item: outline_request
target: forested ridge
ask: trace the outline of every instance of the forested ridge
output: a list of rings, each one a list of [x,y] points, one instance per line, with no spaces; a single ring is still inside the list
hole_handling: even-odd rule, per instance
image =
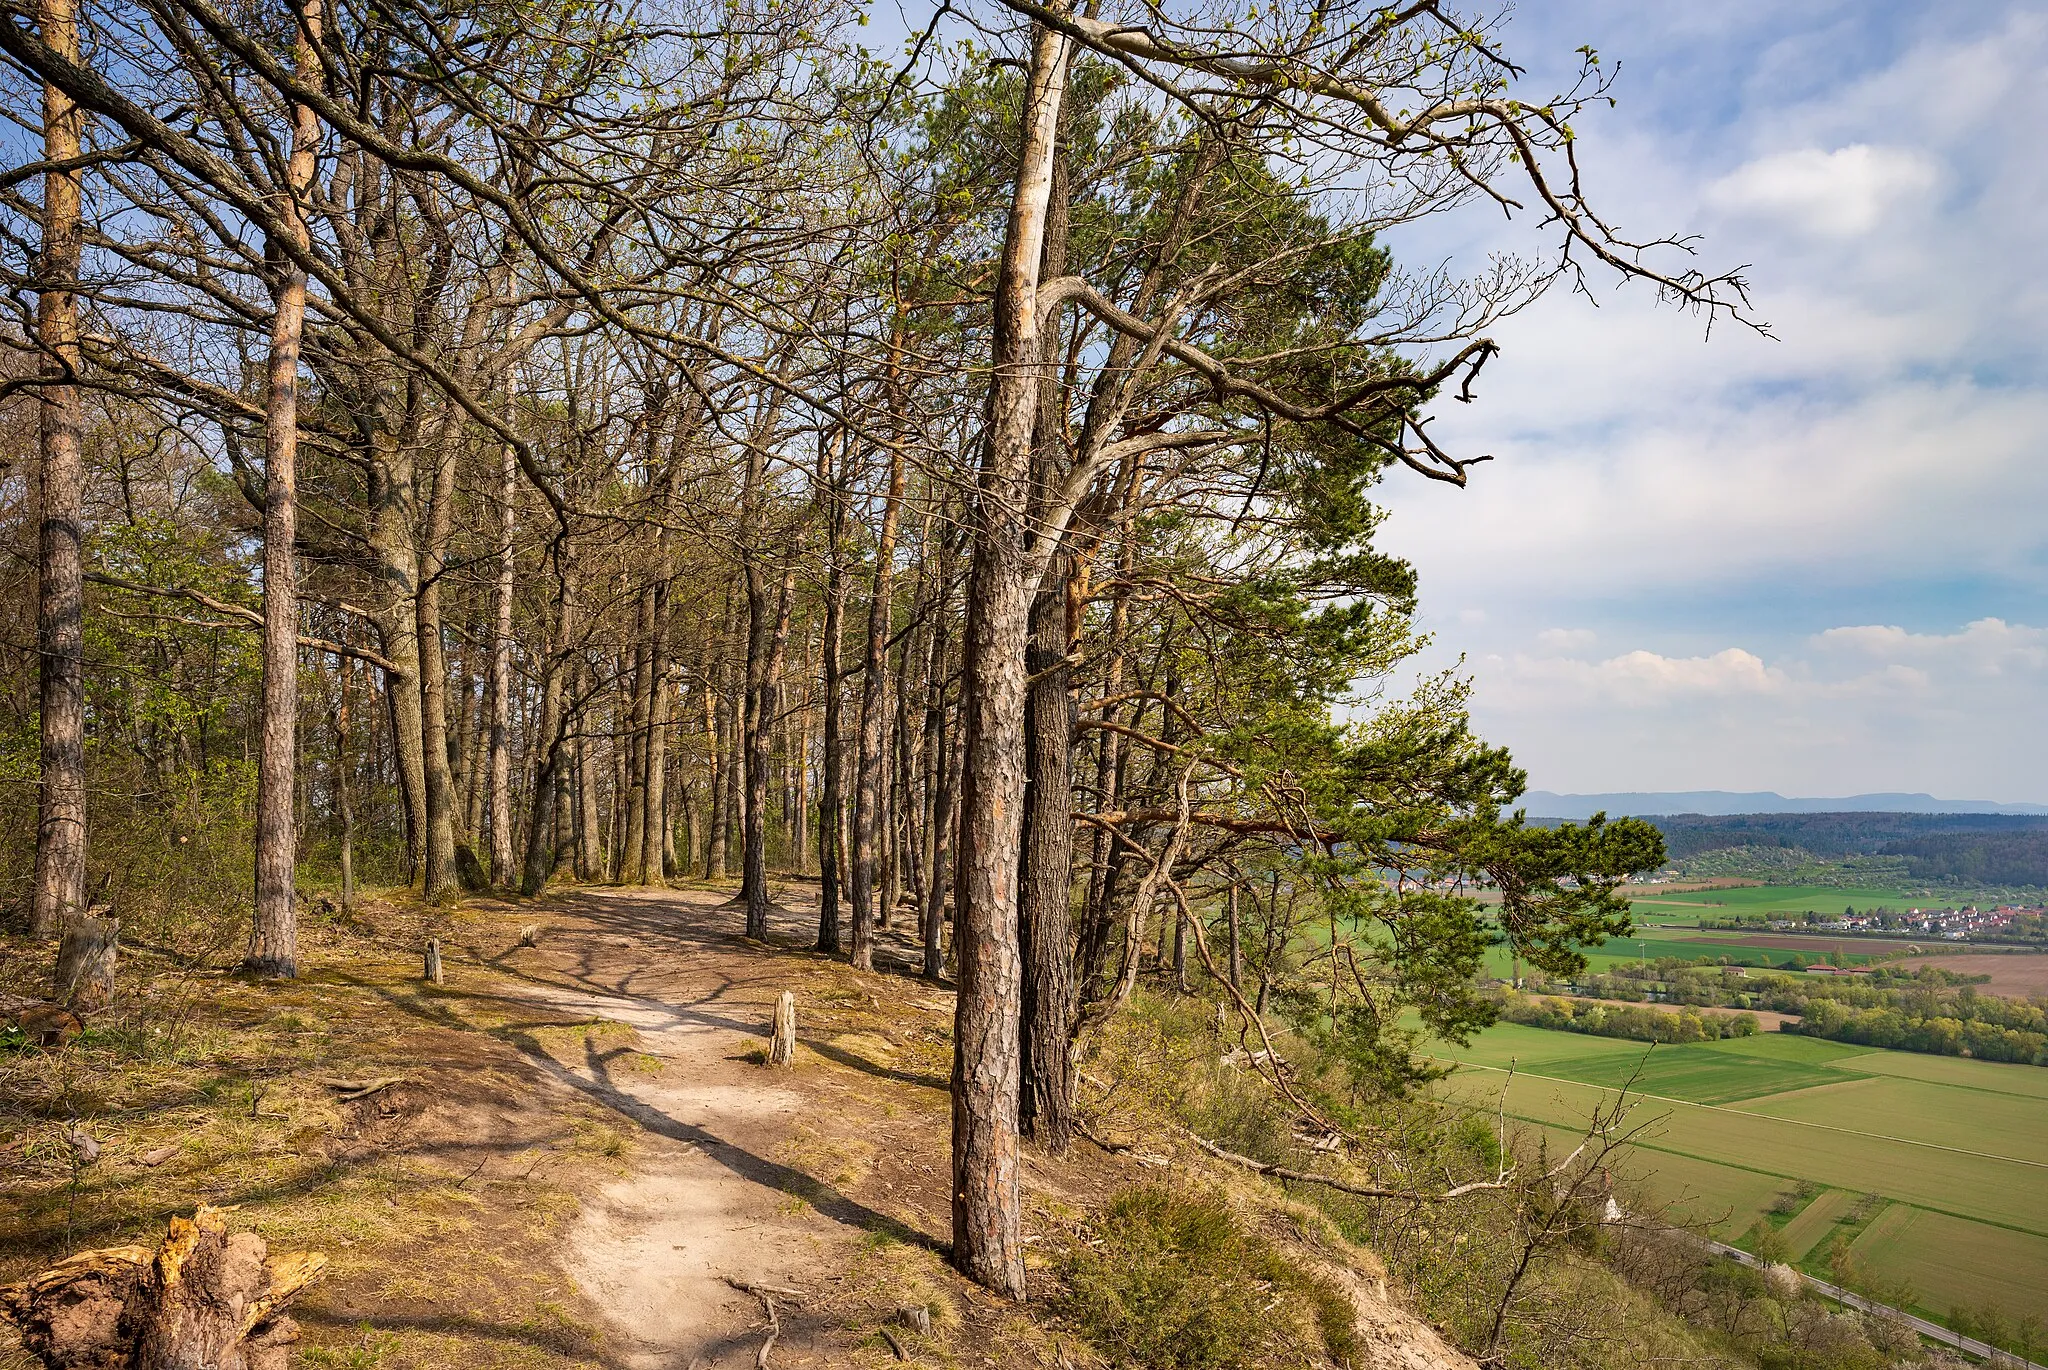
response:
[[[765,938],[779,880],[818,879],[817,948],[869,968],[878,925],[916,927],[923,975],[955,982],[952,1261],[987,1288],[1023,1296],[1019,1136],[1059,1153],[1074,1133],[1075,1057],[1130,1002],[1143,962],[1195,968],[1255,1036],[1272,1002],[1389,1094],[1422,1077],[1402,1015],[1454,1038],[1492,1020],[1474,974],[1493,941],[1555,974],[1628,921],[1621,881],[1664,860],[1656,829],[1634,820],[1534,828],[1512,812],[1524,775],[1469,727],[1458,677],[1400,684],[1418,644],[1414,572],[1374,545],[1381,478],[1463,485],[1486,468],[1431,436],[1434,406],[1482,400],[1493,325],[1556,284],[1632,282],[1700,315],[1750,323],[1741,278],[1700,269],[1682,240],[1628,238],[1582,199],[1571,121],[1607,104],[1609,71],[1590,50],[1571,90],[1526,92],[1498,31],[1430,3],[1110,16],[1023,0],[925,15],[906,52],[881,60],[854,41],[864,14],[839,0],[637,7],[142,3],[82,9],[51,0],[0,23],[15,136],[0,187],[7,237],[5,777],[0,877],[20,929],[63,944],[52,995],[86,1009],[106,990],[117,935],[261,977],[294,977],[303,916],[347,918],[363,886],[410,886],[431,905],[473,892],[737,877],[750,935]],[[1389,231],[1471,202],[1526,222],[1530,251],[1466,277],[1397,259]],[[1311,1133],[1340,1139],[1345,1125],[1292,1086],[1270,1051],[1252,1065]],[[1318,952],[1260,928],[1326,925]]]
[[[1838,813],[1761,813],[1726,816],[1689,814],[1655,816],[1643,819],[1658,829],[1675,864],[1716,853],[1732,854],[1719,864],[1736,868],[1712,873],[1768,874],[1861,858],[1896,858],[1889,876],[1869,863],[1823,874],[1808,870],[1804,878],[1905,879],[1972,886],[2032,888],[2048,886],[2048,819],[2038,815],[1846,812]]]

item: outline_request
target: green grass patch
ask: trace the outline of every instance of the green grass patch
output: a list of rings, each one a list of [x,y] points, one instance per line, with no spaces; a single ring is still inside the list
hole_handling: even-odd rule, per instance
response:
[[[1827,1189],[1810,1202],[1782,1228],[1787,1258],[1796,1264],[1832,1235],[1837,1223],[1855,1209],[1859,1196],[1841,1189]]]
[[[1631,903],[1649,913],[1727,918],[1801,915],[1809,911],[1831,918],[1840,916],[1847,906],[1862,910],[1881,906],[1901,910],[1940,901],[1933,895],[1911,893],[1895,888],[1768,885],[1764,886],[1675,892],[1665,895],[1630,895]]]
[[[1326,1357],[1348,1365],[1357,1353],[1355,1314],[1349,1298],[1333,1284],[1285,1257],[1277,1247],[1249,1228],[1220,1200],[1155,1185],[1126,1190],[1110,1203],[1092,1238],[1072,1248],[1061,1263],[1066,1288],[1061,1312],[1111,1364],[1186,1370],[1253,1370],[1257,1367],[1313,1363]]]
[[[1832,1087],[1754,1101],[1749,1107],[1761,1113],[1868,1133],[2032,1161],[2048,1167],[2048,1107],[2039,1100],[2016,1095],[1967,1090],[1916,1080],[1877,1076],[1843,1078],[1843,1071],[1827,1071],[1836,1080]],[[2040,1178],[2048,1185],[2048,1170]]]
[[[1640,1120],[1659,1120],[1635,1145],[1789,1180],[1808,1179],[1825,1186],[1878,1193],[1920,1206],[2048,1238],[2048,1188],[2041,1167],[1841,1130],[1824,1129],[1756,1113],[1750,1105],[1710,1106],[1650,1101],[1641,1106]],[[1515,1118],[1577,1132],[1611,1091],[1563,1080],[1523,1076],[1507,1089],[1506,1111]],[[1502,1076],[1490,1070],[1452,1075],[1445,1087],[1480,1110],[1494,1110],[1501,1094]],[[1957,1146],[1968,1145],[1968,1119],[1955,1117]]]
[[[2048,1320],[2048,1238],[1994,1229],[1904,1205],[1893,1205],[1861,1233],[1849,1248],[1852,1259],[1882,1281],[1910,1284],[1917,1307],[1939,1317],[1958,1307],[1976,1308],[1995,1303],[2012,1319],[2030,1314]]]
[[[1857,1048],[1863,1052],[1849,1068],[1861,1073],[1924,1081],[1960,1089],[2005,1094],[2048,1102],[2048,1068],[2019,1064],[1981,1061],[1968,1058]],[[1820,1042],[1820,1039],[1799,1037],[1794,1040]],[[1958,1100],[1958,1107],[1970,1106]]]
[[[1804,1035],[1770,1032],[1746,1038],[1730,1038],[1711,1043],[1696,1044],[1701,1050],[1777,1061],[1836,1066],[1839,1073],[1857,1073],[1863,1069],[1861,1063],[1877,1056],[1890,1054],[1871,1047],[1841,1043]]]
[[[1819,1066],[1713,1051],[1702,1044],[1659,1046],[1643,1055],[1639,1043],[1639,1056],[1629,1060],[1609,1056],[1558,1061],[1542,1072],[1577,1082],[1617,1089],[1627,1086],[1634,1092],[1693,1103],[1722,1105],[1821,1085],[1843,1083],[1843,1072]]]
[[[1499,1024],[1477,1035],[1469,1048],[1438,1044],[1434,1049],[1439,1056],[1473,1064],[1505,1068],[1511,1064],[1521,1072],[1616,1089],[1632,1080],[1636,1092],[1696,1103],[1728,1103],[1840,1082],[1850,1074],[1843,1066],[1826,1064],[1859,1052],[1858,1048],[1785,1034],[1651,1048],[1647,1043],[1548,1030],[1516,1024]]]

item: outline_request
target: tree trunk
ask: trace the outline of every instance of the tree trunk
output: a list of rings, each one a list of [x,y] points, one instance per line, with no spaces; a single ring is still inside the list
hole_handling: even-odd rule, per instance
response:
[[[938,728],[934,741],[934,790],[932,806],[930,871],[922,927],[922,974],[933,981],[943,977],[945,963],[943,938],[946,912],[947,865],[957,818],[957,779],[960,768],[954,731],[946,728],[943,685],[937,697]]]
[[[745,764],[747,795],[745,815],[743,891],[746,902],[747,936],[765,941],[770,907],[765,864],[765,819],[773,721],[779,708],[780,682],[790,628],[795,569],[793,558],[784,568],[771,624],[766,624],[759,667],[750,664],[749,674],[758,678],[750,708]],[[749,572],[750,602],[754,597],[753,571]]]
[[[385,687],[405,823],[408,883],[419,876],[424,866],[427,827],[417,611],[418,565],[410,525],[416,494],[413,459],[400,445],[381,451],[371,473],[372,511],[369,540],[388,599],[376,620],[383,652],[396,669],[385,672]]]
[[[81,362],[76,284],[82,252],[81,172],[69,169],[46,172],[36,327],[41,354],[38,585],[40,775],[32,915],[32,931],[45,938],[57,936],[67,920],[84,912],[86,877],[86,783],[84,762],[82,406],[74,378]],[[43,93],[45,158],[59,165],[80,155],[84,113],[65,94],[45,83]],[[43,41],[73,62],[80,60],[75,0],[39,0],[38,21]]]
[[[564,721],[565,678],[571,669],[577,616],[571,587],[573,559],[566,534],[557,544],[557,562],[560,593],[556,640],[543,674],[540,715],[535,735],[536,762],[520,891],[529,897],[541,894],[553,869],[553,851],[547,832],[557,804],[557,793],[567,758]]]
[[[1020,1119],[1024,1132],[1053,1154],[1063,1154],[1071,1142],[1072,886],[1071,746],[1076,706],[1071,688],[1068,586],[1072,557],[1055,553],[1031,605],[1024,732],[1026,778],[1019,902],[1019,931],[1023,962]],[[1031,493],[1033,528],[1067,476],[1058,316],[1043,320],[1033,439]],[[1055,150],[1042,256],[1042,279],[1056,279],[1066,273],[1069,208],[1068,172],[1063,148]]]
[[[499,482],[498,562],[494,590],[492,647],[489,684],[489,803],[486,820],[490,871],[494,885],[506,886],[512,881],[514,841],[511,798],[510,731],[512,679],[512,635],[514,572],[513,540],[516,526],[516,456],[510,444],[501,448]]]
[[[298,376],[307,294],[307,276],[276,243],[268,244],[273,272],[273,321],[267,370],[264,547],[263,657],[254,871],[254,914],[245,967],[261,976],[286,979],[296,976],[295,863],[296,728],[298,715],[298,612],[295,546]],[[287,203],[282,207],[297,247],[304,249],[310,241],[300,208],[311,189],[320,134],[316,117],[309,107],[294,104]],[[295,51],[296,69],[303,78],[317,73],[322,19],[321,0],[305,0]]]
[[[578,724],[572,744],[576,776],[575,873],[580,880],[590,881],[598,879],[605,866],[600,778],[600,767],[595,756],[596,742],[590,727]],[[577,718],[587,720],[595,708],[594,683],[588,663],[578,660],[576,686],[581,703]]]
[[[1027,777],[1020,898],[1020,939],[1023,953],[1021,1122],[1027,1134],[1056,1155],[1064,1152],[1071,1140],[1072,913],[1072,801],[1070,761],[1075,705],[1069,687],[1067,617],[1063,587],[1051,587],[1037,595],[1031,614],[1032,634],[1026,667],[1032,677],[1024,722]]]
[[[729,603],[725,620],[727,631],[721,635],[713,714],[712,796],[706,865],[706,879],[721,880],[726,879],[729,856],[729,835],[732,824],[732,764],[733,756],[732,657],[728,647],[732,613]]]
[[[854,916],[852,960],[855,967],[864,970],[872,967],[873,903],[877,836],[885,782],[882,775],[887,646],[893,623],[892,602],[893,562],[905,483],[905,457],[902,443],[891,448],[887,491],[872,578],[856,751],[856,777],[852,832],[851,904]]]
[[[345,658],[341,660],[337,710],[335,723],[334,780],[335,798],[340,820],[339,871],[341,886],[341,906],[344,913],[353,912],[355,891],[354,868],[354,816],[348,747],[350,730],[352,663]]]
[[[664,883],[668,837],[666,781],[668,755],[669,687],[666,679],[668,667],[666,642],[669,614],[666,584],[652,589],[648,651],[649,673],[647,726],[643,746],[644,825],[640,884],[657,886]],[[660,564],[666,575],[668,532],[663,531]]]
[[[457,456],[452,433],[444,433],[435,461],[426,533],[422,544],[416,619],[420,662],[421,746],[426,832],[423,892],[430,901],[454,897],[459,887],[460,871],[457,854],[457,793],[448,750],[448,671],[442,626],[442,579],[452,525]]]
[[[953,1085],[953,1261],[962,1273],[1002,1295],[1025,1296],[1017,1126],[1020,973],[1016,897],[1021,831],[1026,644],[1029,614],[1025,510],[1041,350],[1038,280],[1058,121],[1070,48],[1065,38],[1041,27],[1034,31],[1015,193],[997,285],[988,432],[977,500],[975,553],[968,602],[962,700],[965,747],[956,902],[957,999]]]
[[[640,884],[645,880],[644,841],[646,833],[647,776],[644,754],[651,711],[652,682],[649,643],[652,619],[652,592],[649,588],[638,596],[635,625],[638,637],[632,655],[630,715],[622,736],[614,745],[624,744],[621,753],[626,787],[621,849],[616,859],[614,877],[619,883]]]
[[[818,846],[820,877],[819,927],[816,950],[835,955],[841,950],[841,894],[840,835],[844,819],[843,778],[843,674],[840,667],[840,654],[843,649],[843,611],[846,588],[836,563],[828,574],[828,590],[825,611],[823,662],[824,697],[821,748],[821,793],[818,814]]]

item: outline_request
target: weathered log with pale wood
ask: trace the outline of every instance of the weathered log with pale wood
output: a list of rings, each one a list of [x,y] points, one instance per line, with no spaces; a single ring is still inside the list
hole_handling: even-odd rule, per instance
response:
[[[120,920],[88,914],[67,921],[62,932],[55,973],[55,999],[83,1016],[101,1010],[111,1002],[114,989]]]
[[[767,1062],[772,1065],[784,1066],[793,1065],[796,1035],[795,1002],[793,992],[783,991],[776,1004],[773,1032]]]
[[[0,1314],[20,1328],[24,1347],[52,1370],[285,1370],[289,1347],[300,1335],[286,1308],[325,1268],[328,1259],[317,1252],[270,1256],[263,1238],[248,1232],[229,1234],[225,1211],[202,1204],[192,1218],[172,1218],[168,1234],[156,1249],[130,1246],[78,1253],[37,1276],[0,1290]]]

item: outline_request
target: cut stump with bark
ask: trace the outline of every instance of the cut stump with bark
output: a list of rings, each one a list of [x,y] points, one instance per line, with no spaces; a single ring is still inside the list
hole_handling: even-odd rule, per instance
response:
[[[779,997],[775,1011],[773,1032],[768,1055],[768,1064],[778,1066],[793,1066],[796,1033],[795,997],[792,991],[783,991]]]
[[[426,945],[424,956],[423,978],[428,982],[435,985],[441,985],[445,983],[440,945],[437,939],[430,939]]]
[[[251,1232],[229,1233],[224,1211],[203,1204],[191,1218],[173,1218],[167,1235],[154,1251],[136,1245],[78,1253],[41,1274],[0,1290],[0,1314],[20,1328],[24,1347],[52,1370],[285,1370],[289,1347],[300,1334],[285,1309],[325,1269],[327,1258],[315,1252],[270,1256],[264,1240]]]
[[[88,914],[69,920],[63,928],[56,966],[55,1001],[68,1005],[79,1014],[91,1014],[106,1007],[113,997],[118,949],[119,919]]]

